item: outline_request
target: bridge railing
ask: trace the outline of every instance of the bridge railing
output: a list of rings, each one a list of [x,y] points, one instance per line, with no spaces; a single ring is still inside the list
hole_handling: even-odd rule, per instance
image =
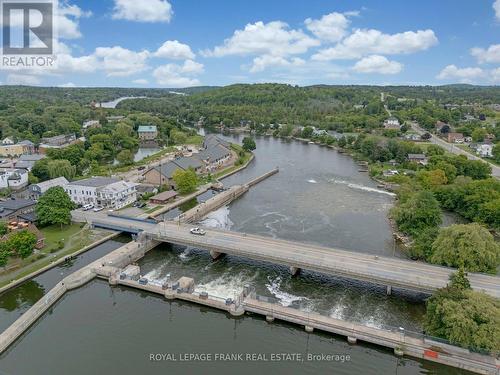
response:
[[[462,347],[455,343],[449,341],[445,339],[425,334],[422,330],[420,332],[402,327],[396,327],[382,323],[372,324],[367,324],[362,322],[336,317],[333,313],[333,309],[327,310],[311,306],[301,302],[291,304],[287,306],[283,305],[278,298],[271,296],[258,295],[253,287],[249,294],[249,298],[262,302],[283,307],[287,307],[293,309],[298,310],[303,314],[309,315],[310,319],[314,321],[314,316],[321,315],[319,316],[331,318],[333,323],[334,320],[340,320],[347,323],[355,325],[363,325],[366,327],[385,331],[399,336],[402,346],[407,338],[411,338],[420,340],[432,347],[438,348],[443,345],[443,351],[451,351],[457,354],[466,354],[475,353],[490,356],[496,358],[500,358],[500,351],[490,351],[473,347]]]

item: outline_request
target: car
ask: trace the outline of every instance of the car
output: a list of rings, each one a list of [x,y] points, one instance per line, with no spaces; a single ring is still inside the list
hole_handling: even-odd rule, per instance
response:
[[[146,167],[144,166],[140,166],[139,168],[138,166],[138,171],[142,171],[146,169]]]
[[[197,228],[192,228],[190,231],[191,234],[196,235],[204,236],[206,233],[206,231],[200,228],[196,227]]]
[[[103,210],[105,208],[101,207],[96,207],[92,210],[95,212],[99,212]]]
[[[87,204],[82,207],[82,208],[84,211],[88,211],[94,208],[94,205],[92,204]]]

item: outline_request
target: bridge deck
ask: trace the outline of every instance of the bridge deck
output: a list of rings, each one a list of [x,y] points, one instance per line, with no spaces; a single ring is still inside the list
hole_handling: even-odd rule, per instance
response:
[[[169,222],[155,224],[139,222],[132,222],[122,218],[88,214],[87,220],[101,226],[110,225],[117,226],[131,230],[141,230],[155,240],[159,241],[191,246],[292,267],[296,267],[322,273],[346,277],[393,287],[431,293],[437,289],[446,286],[454,269],[431,265],[425,263],[386,257],[378,257],[358,252],[329,248],[308,244],[279,240],[258,236],[212,229],[207,229],[207,236],[195,236],[189,233],[190,226]],[[470,273],[469,277],[472,287],[477,290],[481,290],[500,299],[500,277]]]

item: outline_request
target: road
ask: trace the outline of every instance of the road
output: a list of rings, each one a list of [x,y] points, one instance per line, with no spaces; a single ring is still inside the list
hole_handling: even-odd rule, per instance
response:
[[[156,224],[123,218],[111,217],[101,213],[97,214],[92,212],[80,213],[80,221],[84,220],[102,227],[111,226],[124,231],[141,230],[154,240],[182,245],[191,246],[216,252],[229,254],[296,268],[309,270],[321,273],[340,276],[392,287],[430,293],[439,288],[446,286],[454,269],[419,262],[386,257],[379,257],[359,252],[316,246],[316,245],[279,240],[265,237],[207,228],[206,236],[195,236],[189,233],[190,226],[169,222]],[[480,274],[468,274],[473,289],[480,290],[498,298],[500,297],[500,277]]]
[[[453,144],[451,144],[434,135],[431,134],[431,138],[429,141],[434,144],[438,145],[442,147],[449,152],[458,155],[465,155],[468,159],[473,160],[479,160],[484,162],[488,164],[492,167],[492,176],[497,177],[495,178],[500,178],[500,167],[497,166],[479,157],[460,148]],[[416,132],[421,135],[427,132],[416,124],[412,122],[411,128]]]

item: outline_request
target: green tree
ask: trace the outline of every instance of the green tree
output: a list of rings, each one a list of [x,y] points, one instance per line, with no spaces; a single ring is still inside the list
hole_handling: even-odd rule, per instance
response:
[[[194,170],[190,169],[186,170],[177,169],[173,175],[173,179],[176,185],[178,191],[182,194],[187,194],[195,191],[198,185],[198,178]]]
[[[68,160],[50,160],[47,167],[49,176],[51,179],[59,177],[64,177],[69,180],[73,179],[76,174],[76,167],[72,165]]]
[[[438,202],[430,191],[421,191],[410,195],[408,199],[393,209],[392,215],[401,231],[408,234],[414,235],[429,227],[437,227],[441,222],[441,210]]]
[[[62,187],[52,187],[45,192],[40,198],[37,204],[36,209],[38,220],[41,225],[49,225],[60,224],[61,226],[70,224],[71,220],[71,211],[75,206],[68,195]]]
[[[245,151],[250,152],[256,149],[256,144],[254,139],[250,137],[245,137],[242,142],[242,146]]]
[[[470,272],[486,272],[495,273],[497,268],[500,264],[500,246],[486,228],[483,227],[476,223],[453,225],[446,228],[442,228],[432,247],[433,254],[430,259],[432,263],[461,268]]]
[[[3,241],[1,242],[0,243],[0,267],[4,267],[6,265],[11,254],[9,248],[8,243],[7,241]]]
[[[0,237],[6,234],[7,234],[7,223],[3,221],[0,221]]]
[[[474,142],[483,142],[488,132],[486,129],[481,128],[477,128],[472,131],[472,138]]]
[[[50,179],[48,167],[49,159],[45,158],[40,160],[36,161],[32,169],[31,173],[41,181],[45,181]]]
[[[125,149],[121,151],[120,151],[117,156],[116,158],[121,165],[129,165],[133,163],[134,161],[134,156],[132,152],[129,150]]]
[[[301,135],[302,138],[309,139],[312,137],[314,129],[312,127],[308,126],[307,126],[303,128]]]
[[[11,254],[15,254],[23,259],[31,255],[37,242],[37,238],[36,235],[26,230],[22,230],[10,234],[6,242]]]
[[[457,274],[452,275],[450,284],[446,287],[437,291],[426,303],[426,313],[424,319],[424,328],[427,334],[443,338],[454,344],[467,348],[495,351],[500,351],[500,301],[483,293],[470,290],[468,281],[465,274],[459,270]]]

